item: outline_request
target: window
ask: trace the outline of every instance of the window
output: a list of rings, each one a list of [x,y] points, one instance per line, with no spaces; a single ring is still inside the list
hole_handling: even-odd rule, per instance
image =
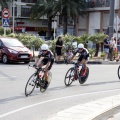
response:
[[[48,25],[48,20],[44,20],[43,18],[42,23],[42,25]]]
[[[31,12],[31,8],[23,6],[21,6],[21,16],[24,17],[30,17]]]
[[[14,7],[14,15],[17,16],[17,7]],[[12,17],[13,15],[13,6],[12,8]]]
[[[36,0],[21,0],[21,2],[32,3],[36,3],[38,1]]]

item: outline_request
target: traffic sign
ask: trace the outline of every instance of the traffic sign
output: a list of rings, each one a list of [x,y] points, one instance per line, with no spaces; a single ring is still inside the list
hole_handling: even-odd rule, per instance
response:
[[[9,23],[10,23],[9,19],[6,18],[2,18],[2,26],[5,27],[9,27]]]
[[[5,18],[9,18],[10,16],[10,11],[9,10],[5,8],[5,9],[2,10],[2,17]]]

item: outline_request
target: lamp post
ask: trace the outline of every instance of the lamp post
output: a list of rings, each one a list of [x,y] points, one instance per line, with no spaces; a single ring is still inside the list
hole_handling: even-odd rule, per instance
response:
[[[13,34],[14,32],[14,20],[15,18],[14,19],[15,15],[15,6],[14,2],[16,1],[13,0]]]

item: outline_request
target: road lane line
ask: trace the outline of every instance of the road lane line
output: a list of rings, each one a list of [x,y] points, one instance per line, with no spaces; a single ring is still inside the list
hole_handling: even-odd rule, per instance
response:
[[[7,77],[0,77],[1,79],[12,78],[16,78],[18,76],[11,76]]]
[[[54,99],[49,100],[42,102],[37,103],[23,107],[9,112],[5,113],[0,115],[0,118],[2,118],[15,113],[23,110],[37,106],[43,104],[55,101],[69,98],[81,96],[84,96],[93,94],[104,93],[116,91],[120,91],[120,89],[114,89],[114,90],[100,91],[88,93],[80,94],[68,96]]]

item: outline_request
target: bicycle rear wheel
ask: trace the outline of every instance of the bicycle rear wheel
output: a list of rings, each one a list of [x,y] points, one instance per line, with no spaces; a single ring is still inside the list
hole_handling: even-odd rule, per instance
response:
[[[42,85],[41,87],[40,85],[40,90],[42,93],[46,91],[46,90],[50,84],[52,78],[52,74],[49,70],[48,75],[48,84],[46,89],[43,89]]]
[[[33,76],[32,74],[30,78],[29,78],[25,87],[25,95],[27,96],[31,94],[35,88],[36,84],[37,75],[34,73]]]
[[[120,80],[120,66],[119,64],[118,71],[118,77]]]
[[[74,68],[72,68],[74,67],[70,68],[67,72],[65,76],[64,82],[66,86],[68,86],[72,84],[73,80],[72,79],[74,76]]]
[[[86,71],[86,75],[82,77],[81,76],[82,70],[80,71],[79,78],[79,83],[81,84],[85,83],[89,75],[89,68],[87,66]]]

